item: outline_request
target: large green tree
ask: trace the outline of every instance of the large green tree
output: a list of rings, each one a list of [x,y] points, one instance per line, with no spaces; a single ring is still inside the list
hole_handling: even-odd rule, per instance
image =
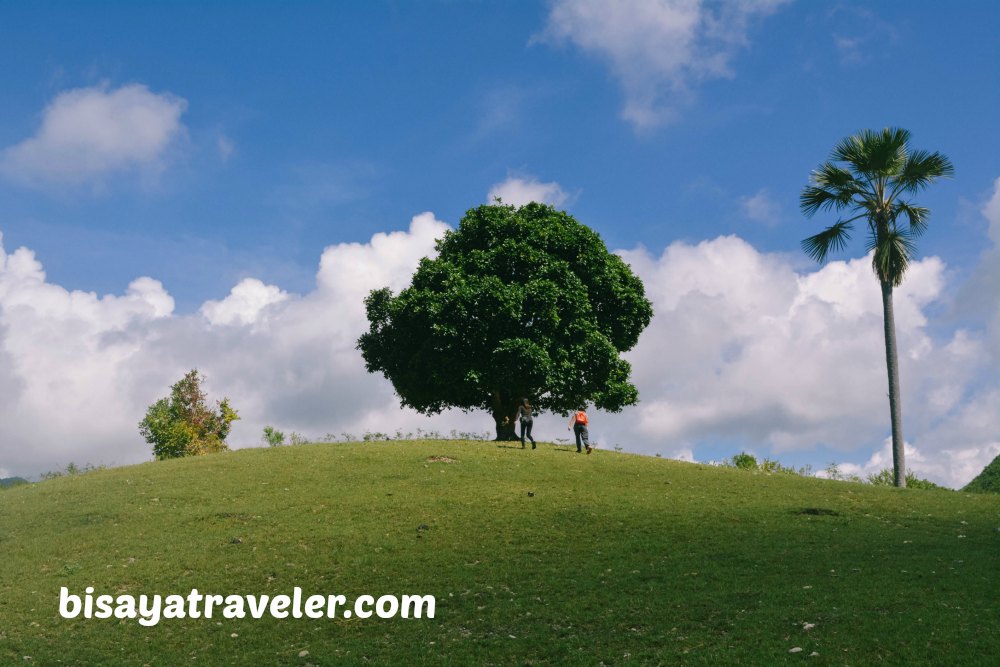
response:
[[[491,412],[498,440],[514,439],[514,419],[521,397],[528,397],[537,408],[564,414],[588,403],[612,412],[637,402],[639,392],[629,380],[631,367],[619,354],[632,348],[653,315],[641,281],[621,258],[610,253],[598,234],[568,214],[534,202],[519,208],[498,202],[469,210],[456,228],[436,243],[437,257],[422,259],[409,287],[394,296],[388,288],[372,291],[365,301],[370,328],[357,342],[369,372],[380,372],[391,381],[403,404],[425,414],[436,414],[448,407]]]
[[[225,440],[230,431],[232,422],[238,419],[237,412],[230,406],[227,398],[216,403],[214,409],[209,407],[206,394],[202,388],[203,376],[194,368],[171,387],[171,396],[159,400],[149,407],[146,415],[139,425],[140,433],[153,448],[153,452],[157,460],[210,453],[228,449]]]
[[[908,266],[916,251],[915,241],[927,228],[930,211],[913,203],[908,197],[923,190],[934,181],[953,174],[953,167],[948,158],[939,153],[910,149],[908,130],[888,127],[880,131],[865,130],[844,139],[834,149],[829,160],[812,173],[809,185],[803,189],[800,199],[801,211],[809,217],[821,211],[842,212],[846,215],[824,230],[801,241],[804,251],[817,262],[825,262],[830,252],[845,249],[856,222],[864,221],[867,233],[867,250],[873,254],[872,267],[881,287],[884,322],[884,336],[889,395],[895,486],[905,487],[905,459],[895,327],[893,311],[893,290],[901,284]]]

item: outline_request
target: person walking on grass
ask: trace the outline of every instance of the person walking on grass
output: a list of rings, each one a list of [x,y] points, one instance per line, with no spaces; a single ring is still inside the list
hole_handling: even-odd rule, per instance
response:
[[[532,442],[532,449],[536,449],[536,444],[535,440],[532,436],[533,416],[533,409],[527,398],[523,398],[522,403],[518,408],[516,415],[520,423],[520,436],[523,449],[526,445],[525,440],[526,436]]]
[[[586,449],[588,455],[593,451],[589,441],[588,425],[589,421],[584,407],[581,407],[571,418],[569,423],[568,430],[572,429],[575,435],[577,450],[578,453],[582,452],[581,442]]]

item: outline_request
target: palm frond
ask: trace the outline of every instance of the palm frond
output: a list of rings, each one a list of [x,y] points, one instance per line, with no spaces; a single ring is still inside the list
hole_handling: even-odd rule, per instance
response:
[[[800,195],[800,208],[804,215],[810,217],[820,210],[826,210],[839,208],[843,207],[841,194],[828,189],[812,186],[806,186]]]
[[[827,162],[813,172],[810,179],[812,184],[804,188],[800,196],[800,207],[805,215],[810,216],[821,210],[841,209],[851,205],[855,195],[863,192],[863,184],[857,181],[849,171]]]
[[[911,238],[916,238],[922,235],[927,229],[930,212],[928,208],[912,205],[907,202],[897,202],[894,208],[896,216],[903,215],[907,217],[909,227],[908,231]]]
[[[846,137],[839,142],[832,151],[830,160],[840,162],[845,162],[853,166],[864,164],[868,160],[862,135],[864,132]],[[855,169],[859,172],[863,173],[863,169]]]
[[[822,165],[811,175],[811,179],[816,186],[836,190],[846,190],[855,191],[861,187],[851,172],[830,162],[827,162]]]
[[[909,132],[901,128],[885,128],[881,132],[875,133],[876,137],[871,148],[871,160],[870,167],[872,172],[883,177],[890,177],[900,173],[908,158],[908,146]]]
[[[947,157],[937,152],[931,153],[921,150],[913,153],[909,156],[893,183],[893,193],[903,192],[914,193],[924,189],[935,180],[939,178],[952,176],[955,168]]]
[[[874,251],[872,263],[873,270],[881,281],[889,282],[893,287],[898,287],[902,281],[911,259],[915,254],[916,248],[908,231],[904,230],[892,229],[878,237],[874,234],[869,237],[867,248],[869,252]]]
[[[850,137],[845,138],[834,150],[833,159],[849,163],[856,172],[870,178],[892,176],[901,170],[907,159],[909,132],[901,128],[886,128],[880,131],[865,129]]]
[[[805,253],[819,263],[824,263],[830,252],[843,250],[850,239],[850,232],[853,228],[851,221],[839,221],[830,227],[801,241],[801,247]]]

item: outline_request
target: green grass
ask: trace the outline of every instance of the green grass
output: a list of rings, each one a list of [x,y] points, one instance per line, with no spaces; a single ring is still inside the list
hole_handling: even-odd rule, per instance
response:
[[[783,475],[769,475],[600,451],[591,456],[543,443],[536,452],[490,443],[415,442],[316,445],[260,449],[91,472],[7,490],[0,497],[0,661],[20,664],[179,665],[635,664],[988,665],[1000,653],[1000,496],[877,487]],[[132,620],[61,619],[57,601],[62,585],[79,595],[90,585],[100,594],[208,593],[287,594],[297,585],[307,594],[431,594],[437,597],[436,619],[166,619],[149,629]],[[428,462],[434,456],[451,457],[455,463]]]
[[[963,489],[963,491],[973,493],[991,493],[1000,494],[1000,456],[997,456],[985,467],[983,471],[967,485]]]

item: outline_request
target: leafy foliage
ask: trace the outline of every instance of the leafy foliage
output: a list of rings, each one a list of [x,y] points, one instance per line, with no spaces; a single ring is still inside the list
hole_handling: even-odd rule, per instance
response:
[[[456,229],[437,242],[438,257],[422,260],[409,286],[396,296],[388,288],[372,291],[365,301],[370,328],[357,342],[369,372],[380,372],[391,381],[403,404],[425,414],[435,414],[449,407],[489,410],[495,419],[498,439],[514,439],[514,416],[521,397],[529,397],[537,410],[566,413],[590,402],[603,410],[618,411],[637,402],[638,392],[629,380],[631,367],[619,354],[632,348],[653,315],[641,281],[619,257],[610,253],[598,235],[566,213],[535,202],[519,208],[498,203],[469,210]]]
[[[742,452],[720,462],[722,465],[748,471],[770,474],[777,473],[813,477],[813,470],[808,466],[797,469],[793,467],[786,466],[775,460],[766,458],[758,462],[754,455]],[[830,480],[858,483],[867,483],[874,486],[894,486],[894,471],[890,468],[885,468],[876,473],[869,474],[866,480],[857,475],[844,473],[838,463],[832,462],[824,469],[825,477]],[[925,479],[918,478],[913,472],[908,470],[906,474],[906,487],[930,490],[951,490]],[[1000,456],[997,460],[997,478],[1000,482]]]
[[[981,473],[962,489],[964,492],[977,493],[1000,493],[1000,454],[993,461],[986,466]]]
[[[833,150],[830,159],[811,174],[811,184],[803,189],[800,198],[801,211],[809,217],[821,211],[846,211],[850,215],[802,242],[803,251],[818,262],[825,262],[830,252],[845,249],[856,221],[866,220],[868,231],[867,251],[874,250],[873,269],[880,280],[898,288],[916,248],[914,241],[926,231],[929,211],[906,200],[902,196],[920,192],[938,178],[951,176],[955,168],[943,154],[909,149],[909,131],[899,128],[887,128],[881,131],[865,130],[844,139]]]
[[[867,476],[867,483],[878,486],[893,486],[895,481],[894,478],[894,471],[890,468],[885,468],[876,473],[872,473]],[[925,479],[919,478],[911,471],[907,469],[906,476],[906,486],[909,488],[951,490]]]
[[[262,437],[263,442],[273,447],[283,445],[285,438],[285,434],[271,426],[264,426]]]
[[[731,462],[734,467],[745,470],[758,470],[758,462],[754,456],[745,452],[740,452],[742,453],[733,456]]]
[[[206,395],[201,386],[204,378],[194,369],[171,387],[171,397],[161,399],[149,407],[146,415],[139,425],[140,433],[153,447],[153,452],[157,459],[163,459],[210,453],[228,449],[225,440],[230,431],[232,422],[238,419],[237,412],[231,408],[227,398],[217,402],[214,411],[208,407]]]
[[[47,471],[40,474],[40,480],[47,480],[67,476],[73,476],[98,470],[106,469],[104,465],[100,465],[96,466],[90,463],[79,466],[72,461],[62,470]]]

